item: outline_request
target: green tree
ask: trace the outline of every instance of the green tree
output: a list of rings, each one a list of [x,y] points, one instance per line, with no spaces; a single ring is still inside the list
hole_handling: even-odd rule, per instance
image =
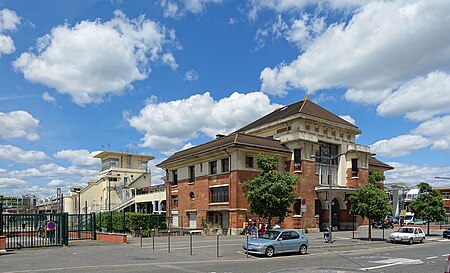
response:
[[[419,196],[414,202],[409,205],[409,209],[414,213],[414,217],[418,219],[422,219],[427,221],[427,235],[430,235],[430,221],[441,221],[445,219],[446,213],[443,203],[442,197],[439,191],[432,188],[428,183],[423,182],[418,185],[419,191]]]
[[[273,217],[277,217],[281,223],[290,212],[289,208],[294,201],[294,194],[293,187],[297,180],[295,176],[289,173],[282,173],[277,171],[278,167],[278,158],[275,156],[271,156],[259,154],[255,156],[258,166],[262,171],[259,175],[252,180],[243,183],[244,188],[246,189],[245,196],[249,205],[250,211],[258,215],[262,218],[267,218],[269,227],[271,226],[271,221]]]
[[[370,184],[362,188],[357,189],[355,193],[350,197],[351,206],[350,213],[353,214],[359,215],[364,218],[368,217],[369,221],[368,238],[369,242],[372,238],[371,233],[371,221],[374,220],[379,221],[383,219],[392,211],[392,207],[389,203],[388,196],[384,191],[378,188],[374,184]]]
[[[374,184],[376,184],[384,181],[385,179],[385,177],[383,173],[381,172],[374,172],[370,174],[368,178],[369,183]]]

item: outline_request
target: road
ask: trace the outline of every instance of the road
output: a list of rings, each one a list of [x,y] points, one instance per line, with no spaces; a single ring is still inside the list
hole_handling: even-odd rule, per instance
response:
[[[241,246],[244,240],[243,236],[219,237],[219,257],[217,258],[217,242],[215,236],[193,236],[193,255],[190,256],[189,237],[171,237],[169,253],[167,236],[155,238],[155,247],[153,251],[152,238],[144,238],[142,248],[139,239],[133,238],[128,245],[116,245],[87,241],[76,241],[71,243],[71,247],[58,247],[52,248],[19,250],[0,256],[0,272],[94,272],[98,273],[107,272],[154,272],[158,273],[177,272],[244,272],[248,273],[275,272],[279,273],[302,272],[399,272],[443,272],[444,266],[450,251],[450,240],[441,238],[437,233],[431,237],[423,244],[405,245],[401,244],[390,244],[380,239],[370,242],[360,239],[351,239],[352,233],[339,232],[334,235],[337,241],[332,245],[324,244],[321,240],[321,233],[309,234],[311,244],[307,255],[278,255],[272,258],[246,256],[241,250]]]

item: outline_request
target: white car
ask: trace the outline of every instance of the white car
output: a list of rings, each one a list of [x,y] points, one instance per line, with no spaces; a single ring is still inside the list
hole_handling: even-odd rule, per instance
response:
[[[418,242],[423,243],[425,240],[425,234],[421,228],[417,227],[401,227],[395,232],[390,234],[389,236],[389,240],[391,243],[402,242],[408,242],[409,244],[413,244],[414,242]]]

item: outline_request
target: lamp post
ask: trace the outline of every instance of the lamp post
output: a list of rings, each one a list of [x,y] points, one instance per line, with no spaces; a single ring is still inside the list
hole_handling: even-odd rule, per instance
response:
[[[323,159],[328,160],[328,183],[329,187],[328,192],[329,197],[328,204],[328,209],[329,213],[328,217],[329,223],[329,244],[333,243],[332,236],[332,206],[333,198],[332,193],[331,164],[332,160],[333,160],[341,156],[353,151],[349,150],[349,151],[335,155],[332,155],[328,157],[320,155],[318,157],[321,160]],[[317,156],[315,155],[311,155],[312,158],[316,158]]]
[[[109,215],[108,228],[108,232],[111,232],[112,230],[112,219],[111,202],[111,196],[110,192],[111,188],[111,180],[108,176],[108,207]]]

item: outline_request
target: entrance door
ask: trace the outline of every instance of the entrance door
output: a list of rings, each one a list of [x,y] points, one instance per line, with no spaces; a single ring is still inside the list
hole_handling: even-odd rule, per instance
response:
[[[339,230],[340,226],[340,207],[339,202],[335,197],[332,202],[332,225],[335,229]]]
[[[222,217],[221,226],[224,234],[226,234],[228,232],[229,224],[229,213],[227,212],[222,212]]]
[[[191,212],[193,213],[189,213],[189,228],[197,228],[197,222],[196,224],[197,220],[196,222],[197,217],[197,213],[195,212]]]

